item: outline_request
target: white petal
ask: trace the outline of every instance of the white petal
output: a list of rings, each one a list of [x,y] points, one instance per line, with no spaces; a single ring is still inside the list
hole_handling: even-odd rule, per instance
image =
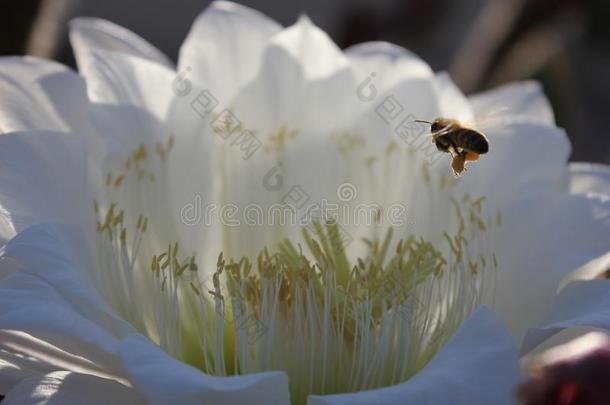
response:
[[[575,281],[567,285],[558,295],[551,309],[540,326],[529,330],[523,342],[522,353],[527,353],[544,341],[564,329],[583,326],[603,329],[610,332],[610,280],[605,280]]]
[[[399,141],[399,127],[416,119],[433,119],[442,115],[438,101],[437,87],[432,70],[423,60],[404,48],[385,42],[369,42],[349,47],[345,52],[356,75],[357,84],[355,95],[364,109],[353,129],[355,133],[363,134],[375,143],[381,138],[385,142],[391,140]],[[387,113],[388,108],[392,108],[392,113]]]
[[[119,360],[111,354],[115,350],[116,338],[103,328],[85,317],[75,309],[64,303],[63,297],[58,294],[34,276],[22,272],[18,272],[7,277],[0,282],[0,309],[3,313],[0,317],[0,327],[10,329],[25,331],[76,355],[90,359],[105,369],[112,375],[122,375]]]
[[[341,165],[329,136],[334,130],[348,128],[366,105],[358,100],[352,68],[345,57],[326,34],[304,17],[293,26],[275,35],[266,49],[259,76],[243,89],[235,99],[234,114],[246,129],[255,131],[257,139],[265,145],[272,145],[269,137],[285,125],[287,130],[296,132],[296,138],[287,140],[281,154],[283,163],[283,187],[270,191],[265,185],[266,174],[277,164],[276,157],[281,155],[262,147],[251,157],[245,158],[242,150],[233,142],[238,142],[239,133],[225,140],[220,140],[217,154],[222,156],[224,165],[222,171],[224,180],[221,185],[224,200],[236,204],[243,209],[247,206],[259,205],[265,212],[272,203],[281,203],[282,198],[297,184],[307,190],[311,204],[323,197],[334,196],[338,184],[333,181],[335,177],[326,164],[331,161]],[[264,246],[276,243],[289,232],[288,227],[224,227],[230,246],[225,246],[225,253],[234,255],[255,254]],[[299,220],[303,215],[302,211],[291,216]]]
[[[559,290],[563,289],[568,284],[573,281],[580,280],[591,280],[602,276],[606,271],[610,270],[610,250],[609,252],[593,259],[566,276],[562,281],[559,287]]]
[[[115,381],[101,378],[95,376],[64,371],[56,371],[43,376],[31,377],[22,381],[8,393],[2,402],[6,405],[36,404],[41,405],[80,405],[85,403],[95,405],[118,404],[144,404],[143,400],[136,391]]]
[[[86,90],[84,80],[64,66],[54,62],[39,59],[32,57],[2,57],[0,61],[0,125],[0,133],[28,130],[49,130],[64,131],[73,130],[78,132],[86,128],[87,111]]]
[[[14,226],[11,220],[9,212],[5,208],[0,205],[0,246],[5,244],[16,235],[16,231]],[[0,271],[0,278],[2,277],[2,273]]]
[[[553,112],[549,102],[544,93],[540,84],[533,81],[528,81],[508,84],[485,92],[473,95],[469,98],[477,120],[482,121],[492,121],[496,119],[515,121],[523,121],[532,122],[554,126],[555,122]]]
[[[348,65],[348,61],[341,51],[332,41],[325,32],[314,25],[306,16],[302,16],[297,23],[292,26],[285,29],[282,33],[275,36],[271,39],[272,46],[279,48],[288,53],[294,60],[298,61],[303,72],[303,76],[307,79],[312,80],[328,77]]]
[[[13,133],[0,136],[0,203],[9,216],[13,227],[19,231],[33,224],[45,221],[81,224],[89,218],[86,212],[90,209],[90,200],[87,199],[85,153],[86,147],[85,138],[71,133],[62,133],[42,131],[33,131],[24,133]]]
[[[510,327],[514,335],[521,338],[529,326],[539,322],[549,309],[560,282],[567,274],[598,256],[606,253],[610,244],[610,203],[585,196],[567,196],[555,193],[532,193],[517,200],[503,211],[503,222],[497,235],[502,246],[496,253],[500,265],[496,275],[495,310]]]
[[[76,59],[80,69],[81,65],[84,61],[83,58],[87,58],[87,53],[94,49],[99,49],[126,54],[149,60],[166,66],[171,68],[173,65],[169,58],[149,43],[134,33],[116,24],[102,19],[81,17],[74,19],[70,22],[70,39]]]
[[[409,51],[399,46],[385,42],[368,42],[355,45],[350,47],[345,50],[346,55],[359,74],[359,82],[367,77],[371,79],[370,84],[375,87],[370,90],[377,93],[381,93],[403,81],[417,79],[433,77],[433,73],[429,66],[417,56]],[[364,98],[367,98],[367,94],[363,94]],[[363,87],[362,91],[367,91]]]
[[[5,355],[0,350],[0,398],[21,381],[24,379],[37,374],[24,366],[19,365],[12,361],[7,360]]]
[[[29,333],[75,355],[85,357],[117,376],[121,374],[119,360],[111,354],[116,352],[118,339],[134,331],[131,326],[114,315],[87,282],[86,270],[88,265],[87,249],[87,240],[79,233],[58,226],[37,225],[21,233],[3,248],[1,265],[7,260],[18,265],[20,269],[0,280],[0,329],[10,329]]]
[[[400,127],[417,119],[431,120],[443,115],[439,100],[439,97],[448,83],[437,83],[434,74],[428,65],[414,54],[398,46],[383,42],[370,42],[347,48],[346,54],[357,75],[356,97],[367,109],[355,126],[355,132],[364,134],[374,140],[382,137],[386,141],[391,139],[400,141]]]
[[[80,72],[86,79],[89,98],[94,102],[108,104],[115,106],[128,106],[139,107],[151,112],[159,119],[165,119],[169,104],[173,98],[172,83],[175,77],[173,70],[157,63],[136,57],[95,49],[86,53],[81,61]]]
[[[259,77],[236,98],[236,115],[248,127],[253,126],[264,142],[269,132],[284,124],[297,131],[296,137],[288,141],[280,154],[261,152],[242,164],[231,162],[231,188],[226,200],[238,202],[242,207],[251,202],[266,207],[271,203],[280,203],[283,197],[290,193],[304,193],[295,217],[302,218],[307,207],[335,198],[338,185],[347,181],[357,184],[362,203],[380,202],[379,190],[369,194],[365,190],[371,177],[365,162],[370,153],[382,153],[388,142],[400,140],[393,130],[404,120],[413,120],[416,113],[419,117],[438,116],[439,111],[434,77],[429,68],[424,76],[408,71],[401,74],[401,66],[409,64],[407,55],[398,57],[397,63],[388,63],[387,69],[395,73],[397,81],[383,93],[381,83],[372,101],[359,97],[357,78],[358,62],[351,61],[346,67],[344,58],[330,39],[307,19],[301,19],[297,24],[275,36],[267,49]],[[267,245],[278,242],[278,232],[252,227],[245,229],[232,228],[231,240],[238,240],[238,254]],[[337,140],[330,136],[346,130],[357,136],[362,136],[368,147],[353,156],[340,155]],[[385,123],[378,111],[379,106],[390,96],[397,98],[402,104],[403,114],[390,123]],[[274,167],[276,155],[281,162],[281,176],[283,185],[271,190],[265,187],[265,177]],[[311,47],[300,44],[316,44],[315,49],[324,49],[325,59],[335,61],[324,68],[307,66],[317,63],[317,56],[308,51]],[[364,227],[344,230],[356,241],[361,236],[371,237]],[[286,226],[279,236],[300,236],[299,232],[289,235]],[[374,80],[385,78],[381,73]],[[358,247],[358,242],[349,246]],[[363,54],[362,60],[369,58]]]
[[[219,174],[220,163],[224,157],[217,149],[216,138],[211,132],[208,119],[202,117],[188,105],[189,101],[177,99],[170,124],[177,135],[177,141],[172,150],[172,157],[167,162],[167,191],[171,212],[179,213],[181,221],[175,221],[177,241],[186,251],[197,252],[199,267],[205,275],[201,279],[204,279],[215,269],[218,252],[223,251],[223,237],[219,237],[224,231],[221,221],[208,221],[208,207],[221,206],[227,201],[223,199],[219,185],[225,186],[229,180],[224,176]]]
[[[551,366],[559,362],[573,361],[589,354],[593,351],[601,348],[606,347],[610,344],[610,336],[606,333],[595,331],[597,332],[589,332],[565,343],[553,346],[539,354],[527,356],[522,359],[527,363],[533,364],[534,367],[542,365],[545,366],[549,365]]]
[[[489,309],[483,307],[474,313],[460,328],[426,367],[408,381],[395,386],[357,393],[322,396],[309,396],[308,405],[367,405],[372,404],[383,405],[436,404],[513,404],[512,391],[519,378],[519,360],[515,343],[506,330]]]
[[[281,30],[281,26],[257,11],[235,3],[224,1],[215,1],[198,16],[180,50],[178,71],[185,74],[201,88],[210,89],[214,95],[226,105],[235,94],[239,88],[254,77],[259,67],[263,51],[270,37]]]
[[[569,168],[570,172],[570,189],[572,193],[585,193],[592,192],[600,194],[610,195],[610,166],[601,164],[585,163],[571,163]]]
[[[105,148],[121,151],[121,155],[126,151],[130,151],[141,144],[169,134],[169,130],[164,123],[167,119],[171,103],[175,96],[173,84],[176,74],[172,67],[159,63],[153,58],[144,58],[131,52],[115,52],[91,39],[91,35],[98,34],[105,38],[109,34],[98,29],[98,23],[107,28],[99,21],[91,26],[90,21],[77,20],[72,36],[78,58],[79,70],[86,80],[88,97],[94,103],[90,108],[90,115],[93,126],[99,135],[100,144],[94,144],[91,149],[96,156],[102,154]]]
[[[231,405],[244,403],[265,405],[270,404],[289,404],[288,381],[287,376],[282,372],[269,372],[229,377],[218,377],[206,375],[195,369],[170,357],[146,338],[136,334],[128,336],[121,344],[120,351],[126,369],[137,389],[145,395],[149,404],[159,404],[178,403],[186,405],[208,403],[218,405]]]
[[[110,374],[98,365],[85,358],[77,356],[23,332],[4,330],[0,330],[0,394],[4,394],[21,380],[33,376],[41,376],[50,372],[63,370],[95,375],[104,378],[118,379],[125,384],[126,380],[121,380],[116,376]]]
[[[326,33],[311,23],[307,17],[301,17],[297,23],[272,37],[264,52],[258,76],[242,89],[234,99],[235,112],[246,128],[256,131],[263,139],[282,125],[287,125],[293,129],[315,133],[340,129],[353,122],[359,110],[364,106],[357,98],[355,93],[357,82],[347,59]]]
[[[451,79],[449,75],[445,72],[442,72],[436,75],[436,80],[441,113],[441,117],[449,117],[465,123],[472,122],[474,118],[474,114],[472,109],[468,100]]]
[[[141,144],[149,142],[163,136],[168,136],[170,131],[165,124],[171,104],[175,96],[172,84],[176,76],[174,71],[164,66],[152,61],[128,55],[120,54],[97,49],[93,49],[83,57],[80,71],[87,81],[89,99],[94,102],[90,109],[92,124],[99,135],[99,139],[108,149],[118,151],[121,157]],[[99,154],[103,147],[96,145],[92,148],[92,153]]]
[[[491,207],[502,209],[517,199],[546,191],[565,192],[567,188],[568,176],[566,163],[571,150],[569,141],[564,131],[558,128],[533,122],[504,121],[495,123],[484,129],[489,141],[489,153],[482,156],[478,162],[468,166],[468,175],[460,178],[460,188],[477,195],[485,195]]]

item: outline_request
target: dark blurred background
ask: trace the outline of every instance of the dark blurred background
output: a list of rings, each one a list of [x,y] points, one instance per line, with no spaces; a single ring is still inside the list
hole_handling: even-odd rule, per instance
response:
[[[304,11],[342,47],[365,41],[384,40],[396,43],[410,49],[428,61],[435,70],[448,70],[459,86],[468,94],[511,81],[533,78],[541,81],[553,105],[559,125],[567,129],[573,144],[572,160],[610,163],[610,138],[608,128],[610,119],[610,0],[308,0],[244,0],[240,2],[260,10],[285,25],[292,24]],[[98,16],[127,27],[155,45],[175,60],[179,47],[195,17],[209,2],[205,0],[101,0],[0,0],[1,31],[0,40],[0,54],[31,54],[56,59],[73,66],[74,62],[67,40],[66,21],[75,16]]]

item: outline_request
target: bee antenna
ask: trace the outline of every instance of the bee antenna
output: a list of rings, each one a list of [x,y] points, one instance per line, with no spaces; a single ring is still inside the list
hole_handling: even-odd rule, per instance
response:
[[[430,124],[432,125],[432,122],[424,120],[414,120],[414,122],[418,122]]]

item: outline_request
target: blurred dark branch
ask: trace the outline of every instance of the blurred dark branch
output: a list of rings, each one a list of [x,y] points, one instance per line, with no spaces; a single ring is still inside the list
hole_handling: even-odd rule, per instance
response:
[[[584,34],[586,27],[585,18],[577,7],[570,5],[564,7],[548,22],[539,24],[520,36],[501,56],[487,81],[486,87],[490,87],[516,80],[522,80],[536,76],[552,58],[563,52],[567,45],[577,40]]]
[[[73,2],[73,0],[43,0],[40,5],[27,41],[26,52],[28,54],[45,58],[53,58],[56,54],[61,36],[65,29],[64,23],[66,18],[64,18]]]
[[[457,51],[453,60],[448,69],[453,79],[464,92],[472,92],[479,87],[497,51],[509,35],[527,0],[488,0],[487,4],[483,7]]]

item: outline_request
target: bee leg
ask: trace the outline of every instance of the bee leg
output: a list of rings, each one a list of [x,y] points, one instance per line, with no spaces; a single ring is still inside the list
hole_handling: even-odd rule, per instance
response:
[[[447,150],[451,156],[453,158],[457,158],[455,157],[459,156],[459,152],[454,148],[456,147],[450,146]]]

